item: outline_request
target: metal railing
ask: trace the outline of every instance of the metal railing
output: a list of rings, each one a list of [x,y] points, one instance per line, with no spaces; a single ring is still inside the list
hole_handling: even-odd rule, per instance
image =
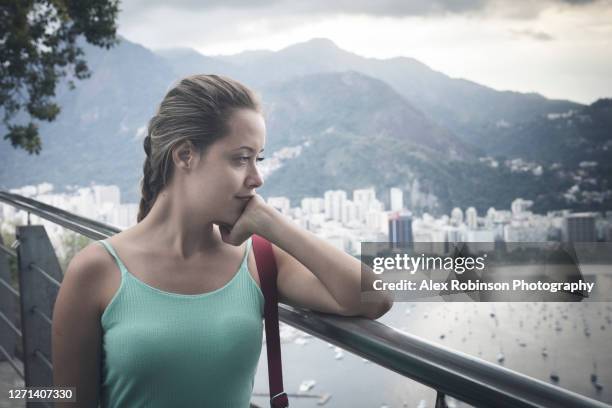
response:
[[[611,407],[606,404],[463,353],[447,348],[365,318],[337,316],[298,309],[279,303],[279,319],[285,323],[351,352],[379,365],[437,390],[435,408],[446,407],[445,395],[477,407]],[[52,366],[50,360],[50,329],[53,306],[62,278],[62,274],[45,231],[41,226],[17,226],[17,253],[0,243],[0,299],[7,298],[20,301],[22,324],[21,331],[7,312],[6,305],[0,304],[0,327],[4,326],[15,336],[11,339],[0,336],[0,360],[3,355],[20,376],[25,379],[26,386],[52,386]],[[62,226],[94,240],[105,239],[121,230],[22,196],[0,191],[0,201]],[[19,258],[19,292],[14,290],[7,279],[6,256]],[[9,350],[16,341],[22,341],[25,372],[21,372]]]

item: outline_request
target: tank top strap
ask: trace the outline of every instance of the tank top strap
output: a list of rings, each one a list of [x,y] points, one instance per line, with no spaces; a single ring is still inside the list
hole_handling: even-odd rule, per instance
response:
[[[111,254],[119,268],[121,272],[122,278],[126,273],[127,269],[116,253],[113,247],[105,240],[97,240],[99,241],[94,241],[102,245]]]
[[[101,244],[112,256],[115,260],[121,272],[122,276],[127,273],[127,269],[121,260],[118,256],[113,247],[105,240],[99,240],[94,242]],[[252,244],[252,236],[247,241],[245,252],[242,262],[240,267],[242,268],[246,265],[248,265],[248,257]]]
[[[246,242],[246,244],[245,253],[242,261],[241,266],[242,267],[246,265],[248,266],[248,257],[250,249],[252,245],[252,237],[249,237]]]

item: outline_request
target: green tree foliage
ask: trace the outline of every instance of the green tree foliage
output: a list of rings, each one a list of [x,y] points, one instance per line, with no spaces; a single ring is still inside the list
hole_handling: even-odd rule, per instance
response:
[[[54,121],[61,109],[53,100],[57,83],[60,78],[67,77],[70,89],[74,89],[74,78],[81,80],[89,77],[91,73],[83,57],[83,51],[76,43],[82,35],[88,43],[108,49],[117,43],[115,22],[119,9],[117,0],[0,0],[0,110],[3,114],[3,123],[8,133],[3,137],[10,140],[13,147],[22,148],[30,154],[39,154],[42,146],[35,120]]]

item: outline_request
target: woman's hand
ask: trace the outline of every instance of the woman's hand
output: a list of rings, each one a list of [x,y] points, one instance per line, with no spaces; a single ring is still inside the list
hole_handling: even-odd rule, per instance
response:
[[[278,211],[272,207],[268,205],[260,195],[255,194],[248,202],[240,217],[236,221],[232,227],[226,224],[219,224],[219,227],[223,241],[234,246],[239,246],[253,234],[261,235],[264,228],[273,222],[274,216],[279,215]]]

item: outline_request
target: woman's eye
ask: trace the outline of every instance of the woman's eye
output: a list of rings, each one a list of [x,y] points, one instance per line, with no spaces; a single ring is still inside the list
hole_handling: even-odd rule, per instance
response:
[[[237,158],[237,160],[242,164],[246,164],[252,158],[248,156],[242,156]],[[258,162],[262,161],[266,158],[262,157],[257,157],[256,160]]]

